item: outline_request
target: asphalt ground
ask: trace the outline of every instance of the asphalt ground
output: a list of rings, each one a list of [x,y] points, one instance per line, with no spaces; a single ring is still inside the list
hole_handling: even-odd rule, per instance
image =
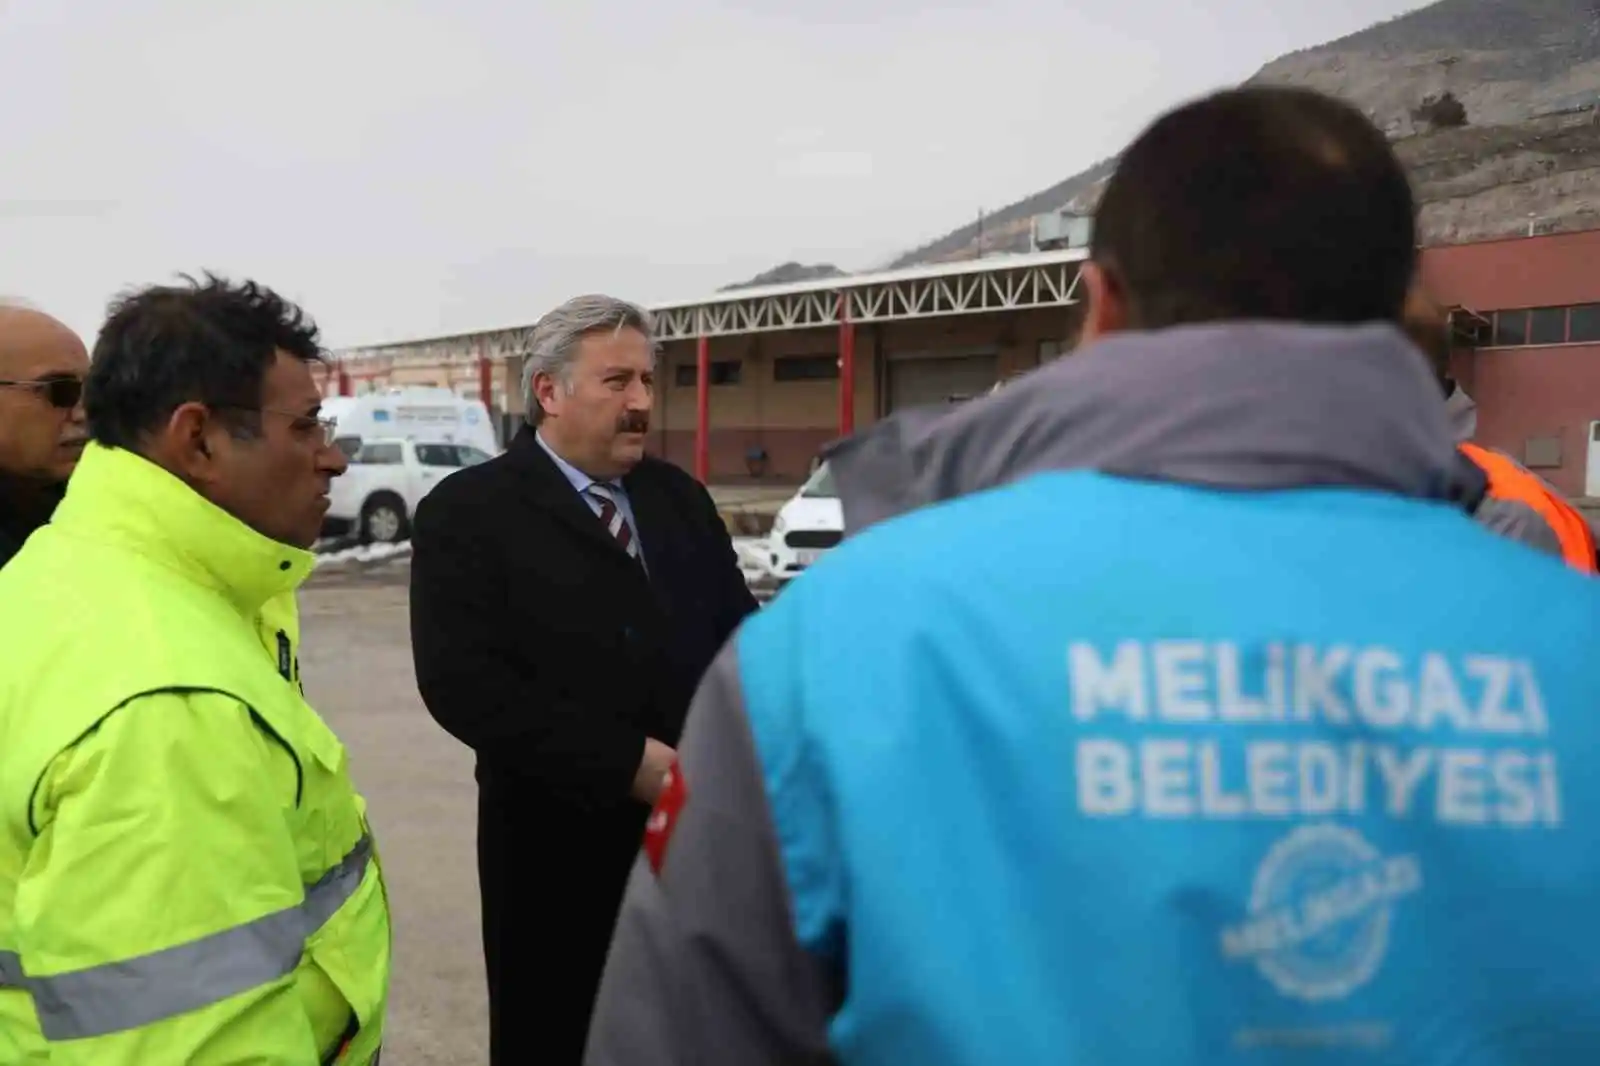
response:
[[[383,1066],[480,1066],[487,1061],[487,1015],[482,963],[475,857],[475,788],[471,753],[431,721],[416,691],[409,645],[405,564],[392,562],[358,570],[316,575],[302,593],[302,670],[307,696],[349,748],[352,777],[365,797],[387,879],[395,927],[395,954]]]
[[[348,747],[354,782],[366,800],[388,886],[395,927],[395,955],[383,1066],[480,1066],[487,1061],[487,1007],[482,964],[475,848],[476,794],[472,753],[432,722],[417,693],[410,651],[407,589],[409,552],[366,561],[352,559],[318,569],[301,593],[302,636],[301,665],[307,697]],[[771,596],[770,580],[751,585],[759,600]]]

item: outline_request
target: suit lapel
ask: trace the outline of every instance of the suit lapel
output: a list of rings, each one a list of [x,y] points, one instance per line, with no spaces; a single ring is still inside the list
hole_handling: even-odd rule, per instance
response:
[[[516,454],[519,465],[526,475],[526,483],[535,501],[544,509],[582,538],[592,542],[635,570],[640,569],[599,521],[596,515],[539,444],[531,427],[524,427],[513,440],[511,450]]]

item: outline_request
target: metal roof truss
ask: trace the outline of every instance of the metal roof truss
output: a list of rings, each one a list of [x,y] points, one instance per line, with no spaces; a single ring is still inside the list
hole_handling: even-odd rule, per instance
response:
[[[667,341],[835,326],[840,323],[844,300],[848,301],[848,320],[859,324],[1063,306],[1077,302],[1079,262],[1066,262],[1008,267],[990,272],[943,277],[904,279],[829,290],[719,300],[713,303],[666,308],[655,311],[658,340]]]
[[[522,356],[531,349],[532,327],[519,327],[464,336],[412,342],[333,353],[351,369],[377,367],[389,369],[475,363],[483,356],[496,363],[505,361],[508,356]]]
[[[666,341],[837,326],[848,300],[848,319],[855,323],[874,323],[1066,306],[1078,303],[1079,261],[1020,264],[997,262],[993,270],[938,276],[866,281],[852,287],[845,278],[835,288],[742,297],[733,292],[708,301],[655,309],[657,340]],[[472,363],[485,356],[495,363],[529,352],[532,332],[529,326],[336,353],[352,371]]]

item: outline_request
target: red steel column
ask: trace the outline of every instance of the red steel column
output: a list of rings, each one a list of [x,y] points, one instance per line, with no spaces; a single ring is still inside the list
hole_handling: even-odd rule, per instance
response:
[[[337,368],[338,396],[349,396],[353,395],[353,389],[350,375],[341,362]]]
[[[697,338],[696,413],[694,464],[694,476],[704,484],[708,483],[709,471],[709,337],[702,335]]]
[[[853,432],[855,397],[855,344],[854,324],[850,318],[848,293],[841,292],[839,299],[839,358],[840,380],[838,393],[839,399],[839,436],[847,436]]]
[[[487,356],[480,356],[478,362],[480,398],[486,409],[493,409],[493,370],[491,362]]]

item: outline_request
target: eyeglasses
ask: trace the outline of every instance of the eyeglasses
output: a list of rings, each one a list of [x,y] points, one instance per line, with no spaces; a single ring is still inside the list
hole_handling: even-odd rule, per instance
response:
[[[67,374],[52,374],[38,379],[25,381],[13,380],[0,380],[0,387],[26,389],[41,395],[53,407],[63,410],[70,410],[78,406],[83,397],[84,383],[81,378]]]
[[[314,429],[320,431],[320,445],[324,447],[331,445],[337,436],[337,424],[334,419],[313,416],[298,412],[280,409],[260,407],[242,407],[229,405],[226,409],[243,412],[278,415],[290,419],[291,430],[300,434],[310,434]]]

